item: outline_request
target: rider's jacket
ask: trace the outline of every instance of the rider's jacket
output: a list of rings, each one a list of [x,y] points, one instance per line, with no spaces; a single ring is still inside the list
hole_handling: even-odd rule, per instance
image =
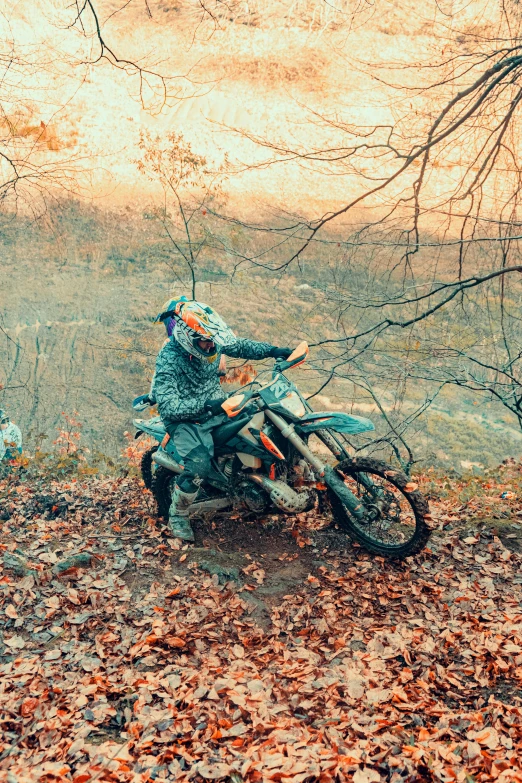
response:
[[[208,363],[192,356],[172,338],[163,347],[158,354],[152,392],[158,405],[159,412],[165,424],[193,420],[204,411],[204,405],[206,401],[226,398],[219,383],[219,355],[214,363]],[[271,344],[247,339],[237,338],[233,344],[222,349],[222,353],[230,357],[257,360],[269,357],[274,348]]]
[[[22,435],[19,427],[12,422],[10,422],[5,430],[0,430],[0,438],[2,438],[4,449],[13,451],[15,448],[20,454],[22,450]],[[0,459],[2,458],[3,454],[0,454]]]

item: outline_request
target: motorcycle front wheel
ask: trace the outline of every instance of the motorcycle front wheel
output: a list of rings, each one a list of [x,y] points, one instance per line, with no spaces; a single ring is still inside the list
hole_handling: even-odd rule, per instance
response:
[[[339,527],[368,551],[382,556],[401,559],[419,552],[424,548],[432,532],[426,523],[426,517],[429,513],[428,503],[411,479],[402,472],[382,461],[369,458],[355,458],[341,461],[335,469],[351,492],[360,500],[364,510],[364,518],[360,520],[351,515],[341,500],[333,490],[329,488],[328,495],[333,515]]]

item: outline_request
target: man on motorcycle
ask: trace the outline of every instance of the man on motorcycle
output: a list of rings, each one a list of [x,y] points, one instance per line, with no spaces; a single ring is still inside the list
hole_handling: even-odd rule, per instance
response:
[[[211,422],[198,422],[207,412],[222,413],[221,404],[225,397],[219,383],[219,359],[221,354],[236,358],[259,360],[269,357],[286,359],[291,353],[291,348],[279,348],[270,344],[237,337],[218,314],[210,306],[183,298],[179,300],[170,300],[155,320],[164,323],[169,338],[158,354],[152,392],[166,429],[184,467],[183,473],[177,478],[169,513],[169,527],[172,534],[187,541],[194,541],[194,536],[188,517],[188,509],[195,499],[200,485],[209,472],[214,451]]]
[[[4,453],[6,459],[12,459],[16,452],[21,455],[22,451],[22,436],[20,428],[10,420],[10,418],[6,411],[0,409],[0,438],[2,439],[5,451]]]

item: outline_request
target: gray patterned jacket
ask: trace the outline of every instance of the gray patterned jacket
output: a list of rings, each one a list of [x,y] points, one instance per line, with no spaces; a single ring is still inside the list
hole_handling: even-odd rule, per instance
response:
[[[192,420],[203,412],[205,402],[209,400],[225,399],[225,395],[221,388],[218,375],[219,357],[212,364],[194,358],[172,338],[163,347],[158,354],[152,392],[158,406],[159,412],[165,424]],[[230,357],[257,360],[269,357],[274,346],[268,343],[238,338],[234,344],[223,349],[222,353]]]

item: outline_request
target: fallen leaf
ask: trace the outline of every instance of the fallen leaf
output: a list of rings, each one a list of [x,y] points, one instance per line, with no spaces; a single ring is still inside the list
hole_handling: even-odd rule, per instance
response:
[[[212,764],[212,763],[201,762],[196,765],[195,770],[203,779],[215,780],[224,778],[230,774],[231,768],[229,764],[219,763]]]
[[[367,701],[371,704],[380,704],[390,700],[392,696],[392,692],[390,689],[376,688],[366,690],[366,697]]]
[[[21,635],[16,635],[9,638],[4,638],[4,643],[8,646],[13,649],[22,649],[26,646],[26,642]]]
[[[412,482],[408,482],[404,487],[404,491],[411,493],[417,490],[418,488],[418,484]]]
[[[44,660],[56,660],[60,658],[62,654],[61,650],[59,649],[53,649],[51,650],[47,650],[44,655]]]
[[[67,755],[74,755],[83,748],[85,743],[84,738],[80,737],[72,742],[70,746],[67,751]]]
[[[24,717],[32,714],[36,709],[39,703],[38,699],[34,698],[25,698],[20,707],[20,714]]]
[[[360,675],[353,673],[355,674],[349,674],[346,681],[347,691],[349,696],[354,699],[358,699],[362,698],[365,692],[366,688],[366,682],[365,678]]]
[[[81,661],[81,665],[84,670],[88,672],[93,672],[100,668],[102,664],[101,660],[96,657],[84,657]]]
[[[490,726],[478,731],[471,731],[467,733],[467,738],[476,742],[492,750],[496,749],[500,743],[499,735],[496,729]]]
[[[354,774],[352,779],[354,783],[380,783],[381,779],[380,774],[376,771],[370,768],[365,767],[362,769],[357,769]]]
[[[478,742],[472,741],[468,741],[466,745],[466,753],[469,760],[472,761],[475,759],[480,757],[481,753],[481,748]]]

